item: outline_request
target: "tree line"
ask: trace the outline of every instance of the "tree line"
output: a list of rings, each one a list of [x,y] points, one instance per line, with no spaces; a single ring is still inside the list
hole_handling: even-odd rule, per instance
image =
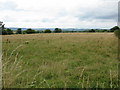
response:
[[[63,30],[59,28],[55,28],[55,30],[53,31],[49,30],[51,29],[42,30],[44,31],[34,30],[30,28],[26,30],[21,30],[23,29],[19,28],[15,31],[12,30],[8,28],[2,30],[2,35],[6,35],[17,34],[28,34],[41,33],[61,33],[62,31]]]
[[[67,33],[80,32],[114,32],[119,29],[120,29],[118,26],[116,26],[108,30],[106,29],[101,29],[103,30],[97,29],[93,29],[82,31],[63,31],[63,30],[59,28],[55,28],[53,31],[49,29],[44,30],[42,31],[38,30],[34,30],[30,28],[26,30],[21,30],[23,29],[19,28],[15,31],[11,30],[12,29],[6,28],[2,29],[2,35],[6,35],[17,34],[28,34],[41,33]]]

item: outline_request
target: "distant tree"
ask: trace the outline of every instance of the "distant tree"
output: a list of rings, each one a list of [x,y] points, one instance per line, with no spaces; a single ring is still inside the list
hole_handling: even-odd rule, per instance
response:
[[[5,27],[4,28],[5,24],[2,24],[4,23],[0,21],[0,35],[2,35],[4,31]],[[4,35],[6,34],[5,32]]]
[[[114,31],[119,29],[119,27],[118,26],[114,26],[114,27],[110,29],[110,32],[114,32]]]
[[[40,31],[38,30],[36,31],[34,32],[36,33],[40,33]]]
[[[20,28],[18,28],[16,32],[16,34],[22,34],[22,29]]]
[[[107,30],[107,32],[110,32],[110,30]]]
[[[87,32],[96,32],[94,31],[96,30],[92,29]]]
[[[53,32],[49,29],[47,29],[43,32],[46,33],[50,33]]]
[[[33,30],[30,28],[31,29],[27,29],[25,32],[28,34],[36,33],[35,32],[35,30]]]
[[[42,30],[40,30],[39,33],[44,33],[44,31]]]
[[[14,33],[13,32],[11,29],[7,28],[6,30],[8,35],[9,33],[9,35]]]
[[[97,32],[108,32],[108,30],[104,29],[100,30],[97,30]]]
[[[3,32],[4,35],[9,35],[13,34],[13,31],[11,29],[7,28],[8,29],[4,29]]]
[[[105,30],[101,30],[104,32],[108,32],[108,31],[104,29]]]
[[[25,29],[22,33],[25,34],[27,34]]]
[[[3,22],[0,21],[0,36],[2,33],[2,26]]]
[[[2,26],[3,22],[0,21],[0,26]]]
[[[62,31],[63,30],[59,28],[55,28],[54,32],[57,33],[61,33]]]
[[[2,35],[7,35],[7,31],[6,30],[2,30]]]
[[[9,28],[5,29],[4,25],[5,26],[5,24],[2,24],[4,23],[0,21],[0,34],[4,35],[8,35],[13,34],[13,31],[10,29]]]
[[[3,31],[5,28],[5,26],[4,28],[5,24],[3,24],[2,23],[1,28]]]

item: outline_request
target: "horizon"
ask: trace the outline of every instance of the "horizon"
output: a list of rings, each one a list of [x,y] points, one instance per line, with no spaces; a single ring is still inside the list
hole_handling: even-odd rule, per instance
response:
[[[71,28],[67,27],[69,28],[60,28],[63,29],[84,29],[82,30],[86,29],[84,30],[89,29],[112,29],[110,28]],[[53,29],[58,28],[56,27],[50,28],[48,27],[44,28],[40,27],[36,28],[35,28],[34,27],[30,29]],[[25,27],[20,28],[22,27],[5,27],[8,28],[17,28],[15,29],[22,28],[20,29],[25,28]],[[26,27],[27,30],[28,29],[31,27]]]

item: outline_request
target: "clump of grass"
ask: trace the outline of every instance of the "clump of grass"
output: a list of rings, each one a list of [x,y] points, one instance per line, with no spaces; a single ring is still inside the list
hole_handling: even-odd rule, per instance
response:
[[[6,43],[10,43],[12,42],[8,39],[7,38]]]
[[[25,44],[29,44],[29,41],[25,41]]]

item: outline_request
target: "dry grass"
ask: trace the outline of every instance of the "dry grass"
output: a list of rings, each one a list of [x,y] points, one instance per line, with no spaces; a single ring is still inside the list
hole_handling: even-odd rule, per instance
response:
[[[49,34],[42,34],[20,35],[9,35],[3,36],[3,86],[6,88],[67,88],[86,88],[117,88],[118,86],[118,61],[116,60],[117,56],[117,40],[114,35],[113,33],[58,33],[60,34],[53,33]]]

